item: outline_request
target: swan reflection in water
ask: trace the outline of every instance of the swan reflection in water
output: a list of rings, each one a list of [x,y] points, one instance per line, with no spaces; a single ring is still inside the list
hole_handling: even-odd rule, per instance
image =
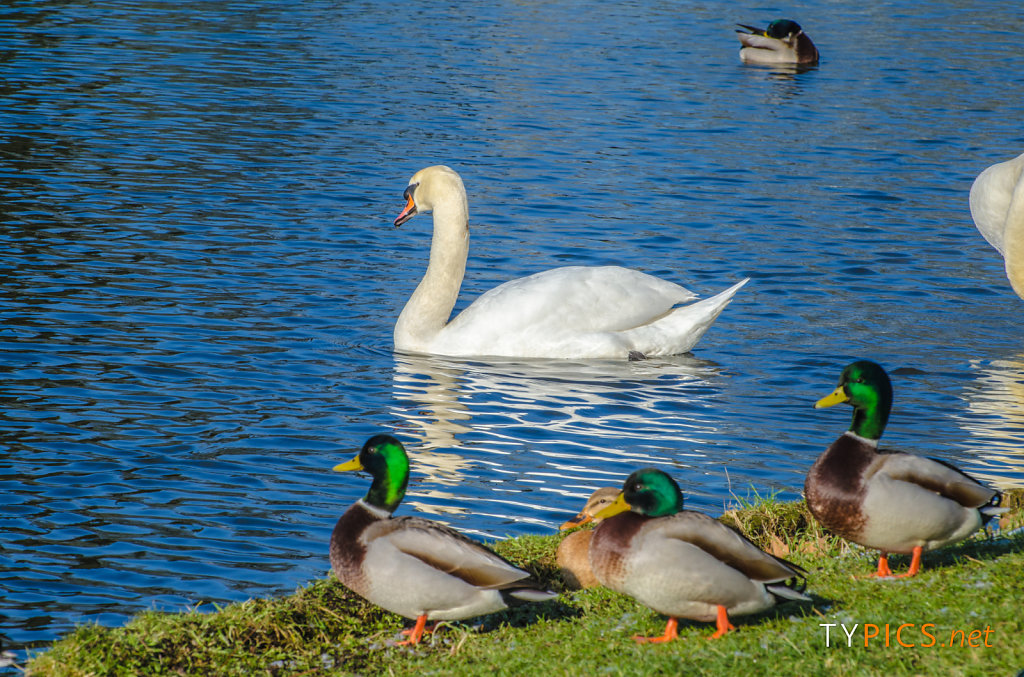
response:
[[[531,522],[553,528],[566,516],[549,504],[565,505],[564,512],[574,512],[597,486],[618,485],[635,467],[658,466],[674,472],[700,462],[718,423],[712,409],[720,391],[715,382],[719,370],[716,364],[686,356],[634,362],[605,360],[511,360],[489,361],[394,353],[394,415],[405,422],[399,436],[409,440],[407,447],[416,473],[429,479],[410,495],[416,509],[436,514],[465,511],[452,502],[469,502],[464,493],[478,491],[472,502],[473,512],[479,515],[484,503],[506,504],[503,514],[517,514],[516,522]],[[459,496],[426,488],[430,486],[459,486]],[[523,514],[548,515],[548,519],[518,517]],[[429,497],[431,506],[415,500]]]
[[[972,360],[970,364],[977,373],[977,378],[964,395],[967,402],[966,411],[958,416],[960,426],[972,436],[970,442],[983,466],[969,471],[973,476],[1001,489],[1024,487],[1024,353],[1007,359],[987,360]]]

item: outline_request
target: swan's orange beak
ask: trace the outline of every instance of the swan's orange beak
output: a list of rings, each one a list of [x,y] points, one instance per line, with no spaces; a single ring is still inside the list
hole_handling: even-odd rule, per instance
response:
[[[415,203],[412,195],[412,191],[407,189],[405,193],[407,200],[406,206],[394,221],[394,226],[396,227],[400,226],[416,215],[417,211]]]

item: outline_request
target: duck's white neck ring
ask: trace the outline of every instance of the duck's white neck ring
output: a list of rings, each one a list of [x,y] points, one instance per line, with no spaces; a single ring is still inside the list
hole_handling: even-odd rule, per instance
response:
[[[871,439],[858,435],[851,431],[846,431],[844,434],[862,443],[872,447],[877,448],[879,444],[879,439]]]
[[[382,508],[374,506],[368,503],[363,499],[359,499],[356,503],[379,519],[388,519],[391,515],[391,513]]]

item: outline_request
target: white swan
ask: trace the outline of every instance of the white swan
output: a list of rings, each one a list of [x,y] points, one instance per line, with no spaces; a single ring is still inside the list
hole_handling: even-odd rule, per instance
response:
[[[618,267],[561,267],[510,281],[485,293],[450,322],[449,317],[456,302],[465,271],[469,245],[468,208],[465,188],[459,175],[447,166],[432,166],[415,173],[406,190],[407,205],[394,222],[398,227],[418,213],[434,211],[434,229],[427,271],[395,323],[394,338],[396,351],[456,356],[534,357],[553,358],[638,358],[679,354],[691,350],[746,279],[713,297],[677,309],[675,305],[695,298],[695,294],[676,284],[637,271]]]
[[[970,191],[970,210],[977,228],[989,243],[1004,256],[1007,277],[1017,295],[1024,299],[1024,153],[1011,160],[993,165],[983,171],[975,180]]]

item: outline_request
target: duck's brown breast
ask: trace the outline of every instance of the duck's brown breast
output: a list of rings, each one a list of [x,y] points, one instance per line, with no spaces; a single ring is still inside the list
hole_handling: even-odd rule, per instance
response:
[[[620,590],[628,571],[628,559],[632,542],[648,518],[633,512],[624,512],[609,518],[596,526],[590,545],[590,564],[594,574],[601,584],[616,590]]]
[[[874,449],[857,437],[845,434],[831,445],[817,460],[806,477],[804,490],[809,510],[821,524],[844,538],[855,541],[865,525],[866,518],[861,509],[866,492],[865,474],[877,455]]]
[[[362,537],[366,530],[381,520],[359,503],[355,503],[337,521],[330,540],[329,554],[333,572],[340,582],[359,594],[364,595],[367,587],[363,566],[367,552],[365,542]]]

